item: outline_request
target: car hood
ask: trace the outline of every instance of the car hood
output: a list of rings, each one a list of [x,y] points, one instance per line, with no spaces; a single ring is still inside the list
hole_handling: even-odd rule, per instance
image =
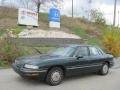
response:
[[[20,63],[23,64],[27,63],[32,64],[37,64],[41,63],[52,60],[60,59],[64,58],[63,57],[55,55],[36,55],[32,56],[28,56],[20,57],[16,59],[16,62],[19,62],[20,65]]]

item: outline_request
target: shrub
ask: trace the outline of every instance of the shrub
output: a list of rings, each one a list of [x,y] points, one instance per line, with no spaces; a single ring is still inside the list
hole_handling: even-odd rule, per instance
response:
[[[4,64],[9,65],[18,57],[22,55],[21,49],[19,48],[20,47],[15,44],[11,43],[8,39],[9,38],[0,38],[0,64]]]
[[[119,29],[111,28],[107,28],[105,31],[103,38],[103,42],[104,46],[107,51],[115,56],[120,56],[120,30]]]
[[[11,30],[13,35],[17,35],[24,30],[24,26],[15,26],[17,27],[13,27],[12,29],[9,29],[10,32]]]

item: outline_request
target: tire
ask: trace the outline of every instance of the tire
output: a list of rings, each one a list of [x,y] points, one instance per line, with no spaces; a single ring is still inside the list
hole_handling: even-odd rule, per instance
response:
[[[58,67],[55,67],[51,69],[48,73],[46,79],[47,84],[52,85],[50,86],[55,86],[60,84],[62,81],[64,77],[64,74],[62,69]]]
[[[109,72],[109,67],[108,63],[104,63],[106,64],[103,64],[101,69],[100,72],[101,75],[107,75]]]

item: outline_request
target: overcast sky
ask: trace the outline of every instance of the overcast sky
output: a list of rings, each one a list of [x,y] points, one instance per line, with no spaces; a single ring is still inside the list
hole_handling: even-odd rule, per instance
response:
[[[88,16],[87,11],[88,10],[92,8],[94,8],[98,9],[105,14],[104,15],[104,16],[107,21],[107,23],[112,24],[113,20],[113,16],[114,8],[113,10],[114,4],[114,0],[91,0],[92,1],[91,5],[88,5],[88,1],[90,0],[74,0],[73,1],[74,1],[74,16],[86,16],[87,17]],[[62,8],[61,13],[69,16],[71,15],[72,2],[72,0],[65,0],[64,1],[63,6],[63,10]],[[116,25],[118,25],[118,20],[119,21],[119,24],[120,22],[120,20],[119,20],[117,19],[119,18],[120,19],[120,14],[119,15],[118,17],[118,11],[120,12],[120,0],[117,0],[117,10],[116,17],[117,15],[116,20]],[[7,0],[5,1],[9,1],[11,0]]]
[[[74,12],[76,17],[76,15],[79,16],[85,16],[83,15],[87,16],[85,12],[91,8],[95,8],[100,10],[100,11],[104,13],[104,17],[106,18],[107,22],[107,23],[112,24],[113,22],[113,16],[114,8],[113,10],[114,4],[114,0],[92,0],[92,4],[90,5],[88,5],[88,0],[74,0]],[[71,7],[72,3],[71,5],[72,0],[64,0],[64,4],[63,13],[66,14],[71,14]],[[120,24],[120,20],[117,19],[120,18],[120,16],[118,16],[118,10],[120,13],[120,0],[117,0],[117,12],[116,17],[117,15],[116,20],[116,25],[118,25],[118,20]]]

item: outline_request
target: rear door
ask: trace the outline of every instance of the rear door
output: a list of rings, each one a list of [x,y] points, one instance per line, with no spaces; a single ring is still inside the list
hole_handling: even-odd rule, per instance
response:
[[[90,55],[89,54],[90,61],[89,62],[90,66],[89,71],[96,71],[100,69],[104,60],[104,56],[103,58],[104,55],[103,54],[98,48],[94,47],[89,47],[89,51]]]

